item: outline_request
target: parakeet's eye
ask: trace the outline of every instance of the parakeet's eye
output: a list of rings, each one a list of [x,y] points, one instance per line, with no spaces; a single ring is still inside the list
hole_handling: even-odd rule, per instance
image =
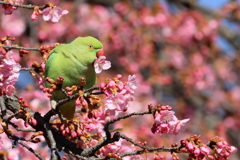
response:
[[[89,45],[88,48],[90,49],[94,49],[93,45]]]

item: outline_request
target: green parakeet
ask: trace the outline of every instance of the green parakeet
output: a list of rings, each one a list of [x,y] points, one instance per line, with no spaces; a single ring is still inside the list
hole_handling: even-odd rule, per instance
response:
[[[96,81],[96,76],[94,68],[94,62],[96,58],[100,56],[104,56],[103,47],[100,41],[92,37],[88,36],[89,37],[78,37],[72,42],[68,44],[64,44],[56,46],[52,51],[50,55],[47,60],[45,68],[45,76],[55,80],[61,75],[64,79],[62,87],[64,88],[68,86],[70,87],[74,85],[79,86],[80,82],[80,78],[85,78],[86,82],[85,90],[95,85]],[[68,119],[72,119],[74,115],[75,111],[75,100],[71,100],[60,107],[60,111],[64,117]],[[52,94],[51,100],[53,100],[57,102],[67,97],[59,90],[55,90]],[[45,86],[49,87],[50,85],[47,81]]]

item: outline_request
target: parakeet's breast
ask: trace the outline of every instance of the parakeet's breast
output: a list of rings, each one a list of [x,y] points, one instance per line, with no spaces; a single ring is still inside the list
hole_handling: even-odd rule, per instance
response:
[[[96,75],[95,73],[93,64],[85,65],[81,64],[76,58],[70,55],[68,56],[63,55],[65,54],[54,53],[49,58],[46,64],[46,71],[45,76],[55,80],[61,75],[64,79],[63,84],[63,88],[67,87],[68,86],[70,87],[74,85],[80,86],[80,80],[81,78],[85,78],[86,82],[86,86],[83,88],[86,89],[92,87],[96,82]],[[60,93],[56,93],[59,91],[56,91],[53,95],[52,99],[57,99],[55,98],[57,95],[59,100],[65,97],[65,96]],[[47,84],[48,88],[49,84]]]

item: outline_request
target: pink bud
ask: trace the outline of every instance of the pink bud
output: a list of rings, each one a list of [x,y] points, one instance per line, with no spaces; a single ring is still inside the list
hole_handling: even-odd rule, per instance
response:
[[[118,79],[121,79],[122,77],[121,73],[120,75],[119,73],[117,76]]]
[[[229,152],[225,152],[224,154],[227,158],[228,156],[229,158],[230,154]]]
[[[67,134],[65,130],[63,130],[62,133],[63,136],[67,136]]]
[[[102,90],[105,86],[105,83],[100,83],[100,85],[99,85]]]
[[[41,85],[40,84],[39,89],[43,91],[44,87],[45,86]]]
[[[41,63],[41,67],[44,71],[45,68],[45,64],[43,63]]]
[[[169,109],[167,110],[172,110],[172,107],[170,106],[166,107]]]
[[[114,88],[116,84],[115,81],[111,80],[108,84],[109,89],[110,88]]]
[[[194,153],[197,157],[200,153],[200,150],[201,149],[197,148],[194,150]]]
[[[70,133],[70,131],[69,127],[66,127],[65,129],[66,133]]]
[[[49,93],[52,93],[54,91],[51,87],[51,89],[49,89]]]
[[[28,127],[29,126],[27,122],[25,120],[24,125],[26,127]]]
[[[69,87],[64,88],[69,91],[72,89]]]
[[[229,144],[225,141],[221,142],[223,143],[223,145],[227,146]]]
[[[177,160],[177,157],[173,156],[175,157],[172,157],[172,160]]]
[[[161,106],[161,110],[166,110],[167,109],[166,106]]]
[[[205,155],[209,155],[210,152],[208,148],[206,147],[208,146],[201,146],[200,149],[201,153]]]
[[[79,99],[78,99],[75,101],[75,105],[78,106],[81,104]]]
[[[238,149],[236,147],[232,146],[229,146],[226,148],[228,152],[233,153],[237,152]]]
[[[192,143],[190,142],[186,142],[186,146],[188,150],[192,151],[194,148]]]
[[[187,149],[185,148],[181,148],[181,151],[186,152],[187,152]]]
[[[43,88],[42,92],[43,91],[45,93],[49,90],[47,88]]]
[[[62,124],[60,127],[60,131],[63,131],[65,127],[65,124]]]
[[[208,155],[209,160],[214,160],[215,159],[212,155]]]
[[[218,148],[222,148],[223,146],[223,142],[221,141],[219,142],[217,142],[217,144]]]
[[[77,133],[74,131],[71,132],[71,137],[73,138],[77,136]]]
[[[34,10],[31,16],[31,19],[32,21],[36,21],[38,17],[39,14],[37,10]]]
[[[31,124],[35,126],[37,125],[37,121],[32,117],[31,118]]]
[[[85,101],[82,102],[82,107],[85,107],[83,108],[87,107],[87,102]]]
[[[77,129],[77,136],[80,136],[78,137],[82,136],[82,131],[79,129]]]

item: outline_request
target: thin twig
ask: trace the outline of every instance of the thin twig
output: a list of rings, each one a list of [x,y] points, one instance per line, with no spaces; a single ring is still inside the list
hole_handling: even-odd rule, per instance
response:
[[[125,119],[130,117],[134,115],[139,115],[152,114],[152,111],[148,111],[144,112],[135,112],[121,116],[118,117],[114,119],[112,119],[106,122],[104,126],[104,130],[106,133],[106,137],[109,138],[111,137],[111,134],[108,129],[109,125],[114,123],[122,119]]]
[[[18,143],[20,144],[31,152],[37,157],[41,160],[46,160],[38,153],[37,153],[30,147],[24,143],[20,141]]]
[[[28,50],[31,51],[29,50],[33,51],[37,51],[41,52],[41,49],[39,48],[28,48],[20,46],[6,46],[4,45],[0,47],[7,49],[13,49],[24,50]],[[0,1],[0,2],[4,2],[5,1]]]
[[[67,92],[64,88],[60,87],[61,92],[67,97],[69,96]]]
[[[100,90],[100,87],[96,85],[88,89],[82,91],[84,91],[84,93],[89,92],[96,90]]]
[[[66,98],[59,101],[58,102],[56,105],[56,109],[59,109],[59,107],[67,102],[72,101],[70,100],[76,99],[79,95],[79,93],[76,93],[76,94],[69,96]]]
[[[32,68],[26,68],[24,67],[19,70],[22,70],[26,71],[35,70]]]
[[[36,132],[36,130],[34,129],[29,129],[31,128],[28,129],[20,128],[15,124],[10,121],[10,122],[7,123],[9,124],[13,127],[18,131],[31,132]]]
[[[139,148],[143,148],[142,149],[131,152],[127,152],[120,155],[121,159],[122,158],[126,156],[135,155],[139,155],[145,153],[146,151],[149,152],[175,152],[179,150],[180,146],[176,147],[163,147],[165,146],[159,147],[148,147],[137,143],[132,140],[132,139],[121,133],[119,133],[119,136],[123,139],[124,139],[129,142],[136,146],[141,147]]]
[[[4,1],[0,1],[0,5],[1,4],[12,6],[24,8],[29,9],[35,9],[33,8],[37,5],[28,4],[30,5],[15,4]],[[40,9],[44,9],[45,5],[41,6],[36,6]]]

